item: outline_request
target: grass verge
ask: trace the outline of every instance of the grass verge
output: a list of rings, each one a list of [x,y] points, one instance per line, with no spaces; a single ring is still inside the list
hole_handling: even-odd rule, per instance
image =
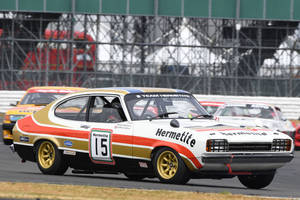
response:
[[[131,189],[127,189],[103,187],[89,186],[67,185],[36,183],[4,182],[0,182],[0,198],[32,199],[49,200],[47,199],[55,200],[53,199],[62,200],[97,200],[160,200],[180,200],[184,199],[193,200],[221,200],[271,200],[281,200],[284,198],[278,198],[260,197],[239,195],[235,195],[228,192],[218,193],[183,192],[162,190],[153,190]]]

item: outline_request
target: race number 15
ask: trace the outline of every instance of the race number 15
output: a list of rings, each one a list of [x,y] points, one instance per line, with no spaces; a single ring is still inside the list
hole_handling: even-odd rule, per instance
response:
[[[90,134],[90,155],[92,160],[97,162],[102,163],[112,164],[113,162],[111,148],[111,132],[106,130],[103,130],[93,129]]]

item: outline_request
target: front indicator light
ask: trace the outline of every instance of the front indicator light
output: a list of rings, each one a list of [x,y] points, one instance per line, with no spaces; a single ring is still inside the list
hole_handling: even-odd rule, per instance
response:
[[[4,121],[10,121],[10,115],[5,115],[4,117]]]

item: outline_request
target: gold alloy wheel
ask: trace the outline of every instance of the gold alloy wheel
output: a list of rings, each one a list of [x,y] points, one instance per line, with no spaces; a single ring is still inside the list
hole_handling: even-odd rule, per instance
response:
[[[39,146],[38,155],[38,159],[39,163],[44,169],[48,169],[49,168],[54,164],[55,156],[55,149],[52,143],[47,141],[45,141]]]
[[[171,151],[163,151],[159,156],[157,160],[157,169],[160,176],[165,179],[170,179],[174,177],[178,169],[178,160],[175,154]]]

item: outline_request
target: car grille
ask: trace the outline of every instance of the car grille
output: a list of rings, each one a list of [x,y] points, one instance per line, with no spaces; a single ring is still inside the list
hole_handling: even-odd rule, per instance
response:
[[[292,146],[292,140],[288,139],[274,139],[272,143],[264,143],[260,142],[252,143],[228,143],[228,141],[224,139],[209,139],[211,140],[207,140],[206,147],[206,151],[209,152],[275,152],[286,151],[290,151]]]
[[[229,152],[249,152],[256,151],[254,152],[265,151],[271,151],[272,145],[271,143],[233,143],[229,144]]]

